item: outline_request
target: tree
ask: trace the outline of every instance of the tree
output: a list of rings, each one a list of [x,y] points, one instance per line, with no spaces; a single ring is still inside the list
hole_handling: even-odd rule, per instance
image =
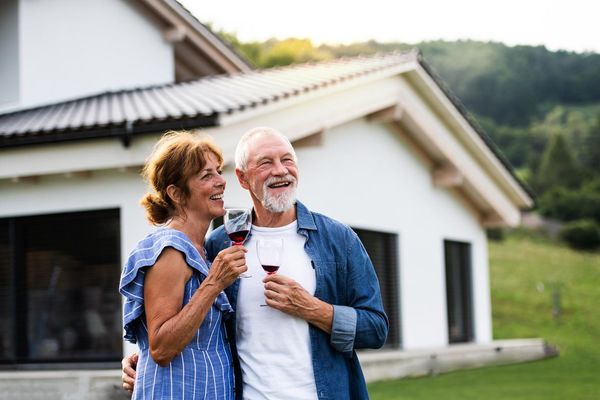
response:
[[[567,143],[561,132],[555,132],[552,136],[544,151],[540,167],[537,175],[536,184],[536,189],[542,193],[553,187],[557,187],[576,188],[580,183],[579,170],[573,158]]]
[[[583,159],[586,167],[593,171],[597,174],[600,172],[600,112],[598,112],[596,118],[596,122],[589,131],[585,141],[585,151]]]
[[[310,40],[306,39],[299,39],[291,38],[283,40],[270,40],[266,42],[260,59],[259,66],[263,68],[267,68],[311,61],[321,61],[334,58],[331,54],[315,48]]]

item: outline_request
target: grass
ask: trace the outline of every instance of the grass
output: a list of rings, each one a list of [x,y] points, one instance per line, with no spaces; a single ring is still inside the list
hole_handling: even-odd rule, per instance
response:
[[[496,339],[512,338],[541,337],[559,348],[560,356],[552,359],[522,364],[461,371],[433,377],[373,383],[368,386],[372,400],[410,399],[415,400],[437,399],[530,400],[575,400],[600,399],[600,254],[577,252],[539,238],[532,238],[519,233],[502,242],[491,242],[489,246],[494,333]],[[559,293],[560,301],[554,294]]]

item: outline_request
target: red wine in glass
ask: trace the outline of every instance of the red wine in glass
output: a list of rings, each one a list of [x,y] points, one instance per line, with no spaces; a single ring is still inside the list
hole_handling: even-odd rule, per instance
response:
[[[278,271],[279,267],[278,265],[261,265],[262,267],[265,271],[269,275],[276,273]]]
[[[272,275],[276,273],[280,267],[282,260],[283,247],[284,243],[282,238],[271,238],[269,239],[257,239],[256,246],[258,260],[267,275]],[[261,308],[267,306],[267,304],[260,304]]]
[[[244,242],[249,232],[249,230],[239,230],[241,231],[237,231],[229,233],[228,232],[228,236],[233,243],[233,245],[242,245]]]
[[[228,236],[234,246],[243,245],[243,244],[247,237],[251,228],[252,220],[252,214],[250,209],[236,208],[227,208],[224,217],[224,226]],[[238,276],[244,278],[248,278],[252,275],[243,273]]]

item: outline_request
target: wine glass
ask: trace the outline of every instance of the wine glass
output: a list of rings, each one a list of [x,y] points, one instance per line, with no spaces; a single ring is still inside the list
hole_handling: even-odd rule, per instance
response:
[[[224,217],[224,227],[226,231],[234,246],[243,244],[247,237],[250,231],[252,223],[252,214],[250,209],[238,208],[227,208]],[[247,278],[253,276],[242,272],[238,277]]]
[[[280,239],[261,239],[257,240],[256,244],[258,260],[262,267],[268,275],[276,274],[281,265],[281,261],[283,250],[283,239],[279,238]],[[262,304],[259,306],[267,306],[267,304]]]

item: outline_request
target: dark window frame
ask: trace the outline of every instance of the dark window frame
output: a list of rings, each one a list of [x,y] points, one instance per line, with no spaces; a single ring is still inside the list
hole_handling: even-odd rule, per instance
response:
[[[459,343],[466,343],[473,342],[475,337],[474,314],[474,304],[472,270],[472,248],[471,243],[452,240],[444,240],[444,261],[446,297],[448,340],[450,344]]]
[[[52,221],[66,216],[72,224],[71,229],[105,229],[109,231],[110,240],[108,242],[115,254],[108,256],[114,260],[107,263],[105,254],[99,257],[98,265],[114,265],[115,280],[114,284],[115,298],[111,301],[118,301],[117,313],[121,311],[121,298],[117,291],[121,265],[121,211],[117,208],[78,211],[7,217],[0,218],[0,229],[8,229],[8,252],[10,259],[5,265],[4,269],[7,274],[8,288],[5,288],[10,304],[6,318],[11,327],[8,337],[9,347],[5,353],[0,353],[0,370],[33,370],[56,369],[106,369],[118,367],[122,354],[122,339],[112,336],[115,332],[110,330],[106,336],[115,343],[101,351],[107,354],[98,356],[86,354],[80,355],[73,349],[71,355],[59,354],[56,358],[32,355],[30,332],[28,325],[28,309],[30,305],[32,291],[37,290],[27,281],[26,253],[28,248],[25,230],[37,224],[47,230],[53,228]],[[76,248],[78,244],[67,245],[61,244],[55,248],[48,247],[48,251],[59,253]],[[97,262],[98,253],[88,252],[86,248],[76,250]],[[86,227],[79,222],[89,219],[96,224]],[[70,286],[61,291],[74,291]],[[112,271],[107,276],[112,283]],[[106,270],[98,270],[100,274],[106,274]],[[83,266],[88,267],[88,263],[82,261]],[[48,297],[53,303],[56,297]],[[117,339],[120,343],[117,353]],[[103,293],[108,292],[105,287]],[[35,318],[38,314],[32,314]],[[86,291],[82,288],[80,292]],[[81,335],[81,331],[76,332]]]
[[[379,281],[383,304],[390,323],[387,340],[383,348],[388,349],[402,349],[402,321],[400,297],[401,291],[400,279],[399,244],[399,235],[395,232],[390,232],[352,227],[361,240],[370,257],[373,264]],[[374,254],[373,244],[372,240],[374,240],[381,246],[382,254],[378,255]]]

